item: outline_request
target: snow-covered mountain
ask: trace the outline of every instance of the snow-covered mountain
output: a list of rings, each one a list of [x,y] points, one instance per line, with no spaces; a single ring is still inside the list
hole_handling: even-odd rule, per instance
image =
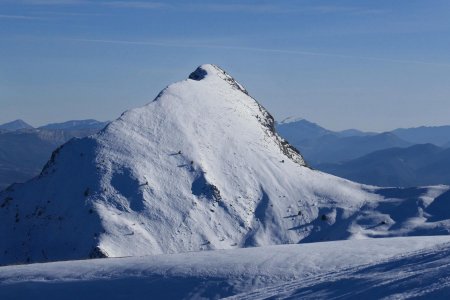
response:
[[[0,241],[0,264],[100,257],[114,257],[230,248],[354,238],[448,233],[447,216],[440,208],[446,207],[449,197],[446,186],[412,189],[379,189],[358,184],[313,170],[307,167],[301,155],[275,132],[273,118],[243,87],[221,69],[213,65],[203,65],[191,74],[188,79],[168,86],[148,105],[127,111],[95,136],[71,140],[55,151],[40,176],[24,184],[13,186],[0,194]]]

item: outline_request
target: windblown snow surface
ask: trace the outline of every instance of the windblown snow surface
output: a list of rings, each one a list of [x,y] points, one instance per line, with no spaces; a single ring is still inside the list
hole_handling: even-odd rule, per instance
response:
[[[239,299],[331,299],[342,298],[365,299],[423,297],[448,299],[450,291],[450,237],[417,237],[340,241],[293,245],[282,245],[230,250],[221,250],[141,257],[117,258],[0,267],[0,299],[214,299],[228,297]]]

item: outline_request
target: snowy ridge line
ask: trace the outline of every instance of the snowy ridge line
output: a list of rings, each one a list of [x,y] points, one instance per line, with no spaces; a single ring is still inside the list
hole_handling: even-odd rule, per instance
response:
[[[258,120],[263,126],[267,128],[268,133],[276,142],[284,154],[295,162],[303,166],[309,167],[306,162],[303,158],[298,150],[278,134],[275,129],[275,123],[276,123],[274,118],[265,107],[249,94],[245,87],[238,82],[230,75],[222,69],[216,65],[210,64],[212,65],[205,65],[201,66],[188,77],[191,79],[200,80],[204,78],[208,75],[208,71],[204,70],[210,66],[215,69],[215,70],[221,78],[227,82],[234,88],[242,92],[252,99],[256,103],[263,118],[257,115],[255,116]]]

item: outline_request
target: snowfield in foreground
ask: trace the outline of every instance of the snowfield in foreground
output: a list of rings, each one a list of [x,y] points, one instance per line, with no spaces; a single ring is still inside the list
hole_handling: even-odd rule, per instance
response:
[[[450,293],[450,236],[431,236],[424,237],[387,238],[273,246],[228,250],[206,251],[167,255],[75,261],[0,267],[0,299],[151,299],[189,299],[235,297],[239,299],[290,298],[366,298],[398,298],[424,296],[436,298],[446,298]]]

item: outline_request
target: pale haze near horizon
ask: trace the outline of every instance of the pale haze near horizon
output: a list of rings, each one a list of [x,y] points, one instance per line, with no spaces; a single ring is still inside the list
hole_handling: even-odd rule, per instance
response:
[[[351,128],[374,131],[383,131],[401,127],[450,125],[450,1],[379,1],[375,2],[347,1],[266,1],[231,2],[197,1],[186,4],[181,1],[152,2],[148,1],[67,1],[34,0],[16,1],[0,0],[0,124],[20,118],[35,126],[74,119],[114,120],[125,110],[148,103],[169,83],[185,79],[199,64],[210,63],[217,64],[233,76],[279,120],[292,116],[301,117],[335,130]]]

